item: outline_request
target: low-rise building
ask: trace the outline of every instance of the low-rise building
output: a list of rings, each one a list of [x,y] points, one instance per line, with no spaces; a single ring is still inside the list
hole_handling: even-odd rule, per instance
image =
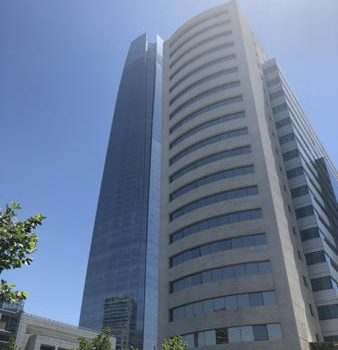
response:
[[[16,336],[16,346],[21,350],[66,350],[77,349],[79,345],[79,338],[86,338],[91,339],[98,335],[98,332],[83,328],[59,322],[25,313],[21,313]],[[115,349],[115,338],[112,337],[112,349]]]

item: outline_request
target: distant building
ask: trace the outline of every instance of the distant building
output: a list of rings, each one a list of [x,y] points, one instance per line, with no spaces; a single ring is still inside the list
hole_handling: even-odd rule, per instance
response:
[[[103,321],[104,327],[110,328],[112,332],[117,339],[116,348],[119,349],[129,349],[134,343],[137,336],[136,329],[136,304],[134,300],[126,296],[124,297],[117,297],[109,298],[105,300],[104,309],[104,317]]]
[[[86,338],[91,339],[95,337],[98,333],[94,331],[70,325],[40,317],[35,316],[25,313],[21,313],[16,334],[16,346],[21,350],[72,350],[78,348],[79,344],[79,338]],[[112,338],[113,349],[115,349],[115,338]]]
[[[11,338],[15,338],[18,326],[20,316],[23,311],[23,303],[10,304],[4,303],[0,303],[0,350],[4,350],[8,348],[8,343]]]

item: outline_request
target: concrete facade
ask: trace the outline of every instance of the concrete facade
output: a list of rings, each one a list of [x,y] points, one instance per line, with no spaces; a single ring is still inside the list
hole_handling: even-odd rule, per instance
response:
[[[198,15],[179,28],[164,45],[161,205],[159,333],[159,344],[164,337],[181,334],[191,347],[202,347],[208,349],[244,349],[256,350],[309,349],[309,342],[324,340],[318,317],[314,315],[315,304],[314,296],[308,284],[309,275],[302,249],[293,200],[291,196],[273,118],[273,112],[263,70],[269,60],[260,46],[235,2],[229,2]],[[274,302],[256,302],[253,298],[273,292]],[[236,299],[237,307],[217,307],[216,304],[229,302]],[[256,244],[253,236],[264,234],[264,239]],[[259,264],[265,264],[266,268],[260,269]]]
[[[69,350],[78,348],[79,344],[79,338],[84,338],[93,339],[98,333],[93,331],[66,324],[35,316],[23,313],[20,318],[19,324],[16,337],[16,346],[22,350]],[[115,349],[115,338],[112,338],[113,349]]]

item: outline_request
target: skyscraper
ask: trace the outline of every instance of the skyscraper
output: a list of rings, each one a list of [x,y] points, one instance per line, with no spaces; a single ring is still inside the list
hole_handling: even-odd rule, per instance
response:
[[[163,85],[160,268],[159,311],[159,340],[172,335],[182,335],[190,348],[198,347],[218,349],[217,345],[230,344],[228,349],[291,350],[309,349],[309,342],[338,339],[337,257],[337,199],[335,189],[337,185],[337,173],[275,61],[267,57],[237,6],[233,1],[198,15],[180,27],[164,45],[163,68]]]
[[[117,336],[121,330],[121,325],[108,316],[118,314],[125,310],[124,323],[130,325],[132,335],[123,334],[123,348],[134,346],[140,349],[153,349],[156,343],[157,289],[159,213],[160,157],[160,135],[162,59],[162,41],[158,37],[156,43],[149,43],[144,34],[133,41],[129,50],[120,84],[105,164],[88,263],[80,320],[80,326],[100,330],[104,326],[111,326],[113,334],[115,325]],[[117,348],[121,347],[121,339],[117,337]],[[130,304],[135,310],[131,312]],[[128,316],[134,319],[127,320]],[[124,300],[125,306],[121,308]]]

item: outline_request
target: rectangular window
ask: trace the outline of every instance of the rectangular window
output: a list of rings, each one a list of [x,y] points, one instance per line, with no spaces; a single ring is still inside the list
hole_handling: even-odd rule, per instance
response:
[[[294,198],[306,195],[309,193],[309,190],[307,185],[305,185],[295,188],[291,189],[291,193],[293,198]]]
[[[296,209],[295,211],[296,213],[296,218],[299,219],[310,216],[314,215],[314,210],[312,205],[310,205],[308,206]]]
[[[241,334],[241,338],[242,342],[250,342],[254,341],[254,337],[253,330],[252,326],[242,326],[241,328],[240,326]]]
[[[324,276],[326,277],[322,277],[311,279],[311,282],[312,288],[314,292],[318,291],[323,290],[333,289],[333,285],[332,280],[330,276]]]
[[[293,169],[288,170],[287,173],[287,178],[290,179],[304,174],[304,171],[302,167],[301,166]]]
[[[319,318],[320,320],[324,320],[337,319],[338,317],[338,304],[332,304],[334,305],[329,305],[321,306],[317,307]]]
[[[295,149],[291,150],[283,154],[283,157],[284,161],[287,161],[294,158],[299,157],[299,153],[298,149]]]
[[[311,227],[313,228],[303,229],[305,230],[300,230],[300,233],[302,241],[304,241],[320,237],[319,231],[318,227]]]
[[[231,327],[228,329],[229,343],[240,343],[241,341],[241,334],[240,327]]]
[[[279,324],[268,324],[267,327],[268,332],[269,340],[281,339],[282,338],[281,329]]]
[[[256,341],[260,341],[267,340],[269,339],[268,335],[267,326],[265,325],[254,325],[253,327],[252,325],[254,337],[255,342]]]
[[[305,254],[305,258],[306,258],[307,265],[311,265],[321,263],[326,262],[326,257],[324,251],[318,251],[314,252]]]

